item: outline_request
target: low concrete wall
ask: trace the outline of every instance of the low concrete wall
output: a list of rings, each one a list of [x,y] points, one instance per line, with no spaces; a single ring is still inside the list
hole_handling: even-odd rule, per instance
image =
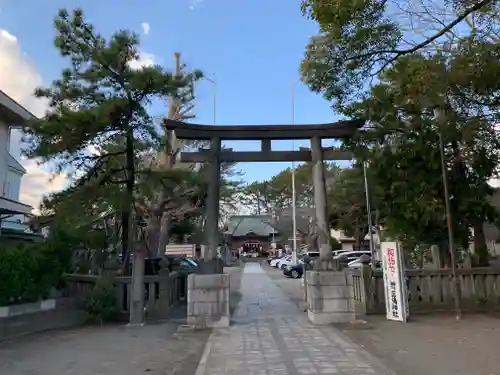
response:
[[[64,328],[82,325],[87,321],[87,313],[78,308],[75,300],[70,298],[59,298],[57,299],[51,299],[33,303],[0,307],[0,341],[19,336],[47,330]]]
[[[308,311],[308,318],[313,324],[320,325],[326,325],[334,323],[351,323],[355,321],[355,315],[354,296],[352,282],[352,277],[348,276],[344,271],[322,271],[315,270],[311,271],[307,271],[305,280],[306,284],[306,288]]]
[[[230,295],[230,278],[228,274],[192,274],[188,276],[188,312],[187,323],[195,329],[218,328],[228,327],[230,322],[230,305],[229,301]]]

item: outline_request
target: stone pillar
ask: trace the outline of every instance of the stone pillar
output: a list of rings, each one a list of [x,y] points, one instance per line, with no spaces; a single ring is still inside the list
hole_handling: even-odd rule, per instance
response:
[[[313,166],[314,198],[316,214],[316,226],[318,233],[318,237],[320,256],[321,260],[328,260],[332,258],[332,254],[330,241],[330,237],[327,219],[327,210],[326,191],[323,160],[323,154],[321,140],[318,136],[311,139],[311,151]]]
[[[144,301],[145,289],[144,283],[145,261],[145,251],[139,244],[135,244],[133,258],[133,263],[131,283],[130,287],[131,289],[129,323],[130,326],[143,325],[145,321]]]
[[[211,140],[210,157],[208,179],[208,191],[205,209],[206,216],[204,232],[204,241],[207,246],[207,250],[205,254],[204,261],[200,268],[200,273],[214,273],[217,269],[217,250],[219,235],[218,227],[219,221],[220,180],[220,163],[221,141],[219,137],[213,137]]]
[[[230,323],[230,278],[228,274],[190,274],[188,277],[188,309],[187,324],[195,329],[218,328],[229,327]]]
[[[156,314],[155,318],[163,319],[168,318],[170,312],[171,306],[172,297],[171,290],[172,292],[171,283],[176,281],[170,277],[170,275],[168,268],[161,268],[159,272],[160,281],[158,286],[159,288],[159,299],[157,303],[155,314]]]
[[[305,280],[307,292],[307,309],[309,321],[316,325],[328,325],[334,323],[351,323],[355,322],[355,310],[353,284],[352,275],[344,271],[337,272],[328,270],[330,271],[307,271]]]
[[[433,268],[437,269],[441,268],[441,255],[439,246],[435,245],[431,245],[430,248],[432,259]]]

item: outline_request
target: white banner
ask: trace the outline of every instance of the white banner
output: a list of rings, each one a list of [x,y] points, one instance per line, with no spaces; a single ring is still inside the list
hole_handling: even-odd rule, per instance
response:
[[[386,316],[388,320],[407,322],[409,314],[409,310],[404,272],[404,266],[401,251],[397,242],[382,242],[381,247],[383,271],[384,283],[384,288],[386,303]]]

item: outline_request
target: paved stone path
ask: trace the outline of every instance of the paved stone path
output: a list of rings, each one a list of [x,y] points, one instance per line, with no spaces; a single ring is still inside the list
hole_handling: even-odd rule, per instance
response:
[[[300,375],[304,374],[373,375],[393,374],[363,350],[352,343],[332,327],[320,327],[310,324],[303,312],[299,312],[296,306],[272,281],[258,263],[246,263],[240,289],[242,297],[236,310],[231,328],[215,331],[211,336],[207,344],[199,366],[195,375]]]

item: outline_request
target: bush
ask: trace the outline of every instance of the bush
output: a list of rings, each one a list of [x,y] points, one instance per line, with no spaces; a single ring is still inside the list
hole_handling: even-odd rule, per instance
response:
[[[42,243],[22,243],[8,248],[0,249],[0,306],[12,304],[34,302],[47,297],[53,287],[60,287],[63,281],[62,276],[69,265],[71,258],[72,241],[70,237],[61,232],[56,231],[48,240]]]
[[[116,320],[117,315],[117,303],[116,292],[114,284],[108,280],[103,278],[100,278],[86,297],[85,306],[91,322],[98,322],[102,324],[103,322]]]

